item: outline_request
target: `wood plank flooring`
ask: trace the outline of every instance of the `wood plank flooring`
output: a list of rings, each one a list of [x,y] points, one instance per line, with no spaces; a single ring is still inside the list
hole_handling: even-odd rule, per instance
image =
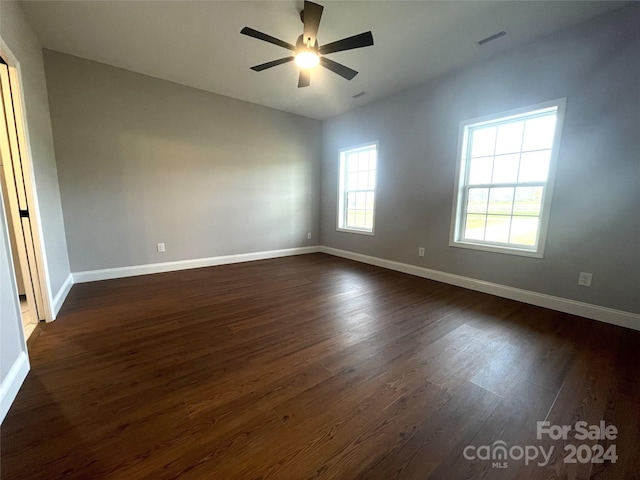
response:
[[[322,254],[293,257],[75,285],[56,322],[41,326],[30,346],[31,371],[1,428],[0,473],[2,479],[350,479],[640,479],[640,333]],[[536,439],[536,422],[547,420],[552,425],[598,424],[602,420],[619,428],[616,440],[576,440],[573,427],[567,440]],[[487,460],[466,457],[496,443],[509,447],[555,448],[548,464],[508,457],[505,469]],[[565,445],[584,445],[583,457],[597,447],[617,446],[617,463],[565,463]]]

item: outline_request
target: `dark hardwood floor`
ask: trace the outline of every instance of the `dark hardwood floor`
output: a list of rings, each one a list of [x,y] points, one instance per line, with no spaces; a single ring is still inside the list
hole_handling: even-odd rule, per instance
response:
[[[1,473],[3,479],[307,479],[625,479],[640,478],[640,333],[322,254],[301,256],[75,285],[55,323],[40,326],[39,336],[29,345],[32,369],[1,428]],[[575,440],[577,421],[597,426],[601,420],[618,427],[617,439]],[[536,439],[536,422],[546,420],[552,425],[572,425],[568,440]],[[501,444],[510,450],[503,469],[491,460],[469,459]],[[580,463],[600,450],[615,445],[617,462]],[[564,463],[566,445],[578,447],[578,463]],[[546,466],[539,450],[554,447]],[[529,447],[531,462],[516,457]]]

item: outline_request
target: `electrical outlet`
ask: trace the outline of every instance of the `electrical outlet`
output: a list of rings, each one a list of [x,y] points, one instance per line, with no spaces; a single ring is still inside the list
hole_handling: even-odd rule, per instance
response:
[[[311,239],[312,238],[312,234],[310,233],[307,234],[307,239]]]
[[[424,257],[425,253],[425,248],[423,247],[419,247],[418,251],[418,255],[421,257]]]
[[[593,274],[591,273],[584,272],[580,272],[578,280],[578,285],[589,287],[591,286],[591,285]]]
[[[158,243],[157,246],[157,252],[160,253],[164,253],[165,251],[165,243]]]

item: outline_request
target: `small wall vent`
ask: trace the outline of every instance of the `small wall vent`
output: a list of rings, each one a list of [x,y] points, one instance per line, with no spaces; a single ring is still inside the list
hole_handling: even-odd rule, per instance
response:
[[[480,45],[483,45],[487,43],[502,37],[506,35],[506,31],[501,31],[483,39],[477,42],[479,46]]]

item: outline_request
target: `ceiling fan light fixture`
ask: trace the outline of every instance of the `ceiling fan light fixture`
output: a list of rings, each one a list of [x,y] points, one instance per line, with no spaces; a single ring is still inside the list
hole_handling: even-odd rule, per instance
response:
[[[294,61],[300,69],[299,73],[298,88],[310,87],[311,70],[319,65],[348,80],[352,80],[359,72],[326,57],[328,54],[370,46],[374,44],[371,31],[365,32],[320,46],[317,41],[317,34],[324,7],[308,0],[304,0],[304,7],[300,15],[303,25],[303,34],[298,37],[295,46],[289,43],[267,34],[245,26],[240,33],[283,48],[292,51],[293,55],[250,67],[253,70],[258,72]]]
[[[302,50],[298,52],[295,56],[295,61],[297,65],[301,68],[309,69],[316,67],[319,63],[319,57],[317,53],[309,49],[310,50]]]

